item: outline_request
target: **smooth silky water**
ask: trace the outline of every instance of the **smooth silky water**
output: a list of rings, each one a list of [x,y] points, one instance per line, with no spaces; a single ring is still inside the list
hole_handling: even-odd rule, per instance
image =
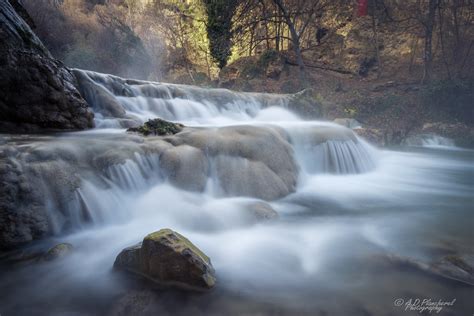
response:
[[[324,142],[315,144],[307,132],[312,129],[334,128],[353,135],[350,131],[327,122],[305,121],[287,110],[284,97],[272,96],[263,103],[261,95],[225,93],[226,100],[205,96],[215,91],[179,86],[181,95],[176,99],[161,85],[159,97],[150,97],[134,88],[130,97],[115,96],[112,89],[107,90],[127,112],[127,118],[105,117],[96,107],[97,130],[41,136],[2,136],[2,145],[29,146],[49,152],[66,151],[78,161],[87,161],[87,148],[95,146],[114,151],[137,137],[126,134],[123,123],[126,118],[142,122],[150,117],[161,117],[193,126],[273,125],[283,129],[289,136],[299,168],[298,184],[294,193],[270,203],[280,215],[280,220],[255,224],[242,208],[255,198],[224,196],[211,175],[203,193],[184,191],[171,186],[160,172],[159,156],[138,153],[124,163],[108,166],[100,176],[78,168],[81,185],[74,194],[75,199],[59,206],[47,192],[44,199],[51,199],[50,221],[54,229],[69,221],[69,229],[56,231],[55,237],[35,243],[32,248],[67,241],[75,246],[74,253],[63,260],[46,264],[2,266],[0,283],[0,315],[104,315],[117,298],[136,286],[123,276],[112,271],[113,262],[120,250],[141,240],[148,233],[167,227],[186,236],[209,256],[217,272],[218,284],[210,293],[191,295],[174,291],[158,291],[160,315],[418,315],[393,305],[396,299],[425,298],[447,301],[456,300],[454,307],[443,310],[442,315],[471,315],[474,310],[472,287],[407,268],[397,267],[384,259],[389,254],[430,262],[446,254],[472,254],[474,235],[473,199],[474,152],[447,146],[440,148],[408,147],[380,150],[354,136],[348,140],[323,132]],[[95,82],[103,89],[114,78],[84,71],[95,78]],[[86,223],[77,214],[79,209],[88,211]]]

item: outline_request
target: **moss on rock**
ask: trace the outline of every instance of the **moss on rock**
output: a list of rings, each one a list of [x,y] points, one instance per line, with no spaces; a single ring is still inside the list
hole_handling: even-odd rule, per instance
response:
[[[43,255],[42,259],[45,261],[51,261],[56,260],[60,258],[62,258],[68,255],[72,252],[73,248],[72,244],[66,243],[61,243],[56,245],[51,248]]]
[[[158,118],[154,119],[151,119],[142,125],[138,127],[133,127],[126,130],[129,132],[136,132],[141,134],[145,136],[154,135],[158,135],[162,136],[171,135],[178,133],[184,128],[184,125],[178,123],[174,123]]]
[[[182,253],[186,248],[190,249],[198,255],[205,261],[210,264],[210,259],[197,247],[186,238],[182,235],[167,228],[160,230],[156,232],[151,233],[144,238],[144,242],[146,241],[159,242],[165,242],[177,252]]]
[[[172,285],[187,289],[191,289],[204,290],[212,288],[216,282],[215,272],[210,260],[203,252],[182,235],[175,232],[170,229],[163,229],[146,236],[141,243],[125,249],[118,255],[114,264],[115,268],[122,269],[137,275],[145,277],[161,285]]]

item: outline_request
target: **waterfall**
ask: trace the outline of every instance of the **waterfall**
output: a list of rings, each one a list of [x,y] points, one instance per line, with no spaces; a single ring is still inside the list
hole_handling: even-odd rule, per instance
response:
[[[378,150],[344,126],[313,119],[304,119],[291,107],[291,95],[254,94],[131,80],[90,72],[74,70],[84,94],[95,111],[97,128],[88,131],[35,135],[0,135],[0,245],[15,248],[33,241],[41,241],[31,247],[48,247],[61,242],[73,244],[74,252],[60,260],[21,267],[16,276],[7,268],[0,278],[5,293],[26,293],[28,297],[0,296],[2,309],[15,315],[22,306],[27,306],[25,314],[33,314],[39,310],[51,315],[105,313],[96,309],[101,303],[110,306],[120,293],[130,293],[129,283],[111,274],[111,268],[118,253],[150,233],[163,228],[170,228],[184,235],[210,257],[219,277],[218,300],[209,306],[225,306],[219,301],[228,293],[238,293],[228,299],[234,309],[237,296],[241,306],[252,306],[254,300],[281,302],[283,311],[294,303],[298,306],[314,304],[314,311],[327,303],[327,294],[333,297],[334,290],[349,298],[354,292],[371,293],[385,283],[391,286],[399,279],[390,266],[384,282],[374,281],[369,269],[375,268],[376,274],[388,268],[385,260],[380,267],[378,258],[390,252],[408,256],[419,250],[420,257],[438,256],[439,249],[469,249],[472,238],[472,215],[473,151],[406,149],[402,152]],[[186,125],[178,134],[165,136],[145,136],[126,132],[125,128],[158,116]],[[185,315],[195,312],[194,300],[180,304],[164,295],[170,310]],[[386,302],[404,296],[404,289],[379,300]],[[457,236],[466,243],[452,248],[451,242],[458,242]],[[97,298],[89,308],[84,303],[84,299]],[[56,311],[43,310],[52,301]],[[424,145],[442,141],[428,138]],[[354,311],[350,309],[334,313],[345,315]],[[436,279],[429,288],[437,288],[440,281]],[[414,294],[422,297],[427,287]],[[410,271],[403,279],[412,279]],[[191,309],[178,310],[185,304]]]
[[[455,147],[455,142],[451,139],[434,134],[422,134],[414,136],[407,138],[403,143],[408,146],[424,147],[441,148],[451,148]]]
[[[323,173],[342,174],[351,174],[364,173],[375,169],[377,162],[377,153],[375,148],[357,136],[351,130],[331,123],[315,122],[300,124],[291,124],[287,129],[292,138],[297,158],[299,163],[305,174],[319,174]]]
[[[254,117],[264,108],[272,106],[285,107],[288,101],[288,96],[284,95],[255,93],[241,93],[223,89],[207,89],[190,86],[133,80],[127,80],[114,76],[75,69],[74,72],[78,80],[81,91],[84,97],[93,108],[96,114],[96,126],[100,128],[122,128],[140,124],[151,118],[159,117],[171,121],[187,122],[191,124],[208,124],[215,125],[220,121],[246,121]]]
[[[26,203],[20,193],[16,198],[26,214],[33,212],[48,223],[48,232],[56,234],[73,229],[82,229],[85,225],[125,222],[136,212],[136,199],[156,186],[171,186],[178,190],[201,194],[213,198],[245,197],[271,201],[277,200],[297,191],[303,179],[326,174],[338,176],[365,173],[377,168],[377,150],[357,136],[348,128],[328,122],[303,120],[289,109],[290,95],[233,92],[225,89],[208,89],[189,86],[123,79],[118,77],[75,69],[75,73],[82,93],[94,110],[97,126],[95,130],[34,139],[12,137],[0,145],[1,159],[18,166],[23,174],[19,185],[42,193],[27,196]],[[164,137],[144,137],[123,132],[123,128],[137,125],[156,117],[183,123],[186,127],[180,134]],[[35,205],[35,210],[29,210],[27,205]],[[7,154],[14,148],[16,154]]]

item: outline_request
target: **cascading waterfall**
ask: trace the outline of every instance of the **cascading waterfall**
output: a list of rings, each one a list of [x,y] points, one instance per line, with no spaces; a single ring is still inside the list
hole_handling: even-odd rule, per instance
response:
[[[374,170],[377,159],[377,151],[347,128],[328,122],[304,121],[287,109],[291,96],[255,93],[240,93],[222,89],[206,89],[189,86],[156,83],[122,79],[114,76],[79,70],[74,70],[84,95],[96,112],[97,132],[76,133],[58,141],[52,138],[23,151],[24,158],[15,161],[26,167],[29,161],[44,193],[36,202],[46,209],[51,232],[58,233],[73,228],[82,228],[90,223],[101,224],[127,220],[133,211],[133,194],[141,194],[159,183],[170,183],[181,189],[206,193],[217,198],[237,196],[247,196],[270,200],[281,198],[297,190],[297,182],[317,174],[358,174]],[[188,124],[201,132],[191,132],[190,137],[177,135],[175,139],[150,141],[113,129],[142,124],[145,120],[157,117]],[[54,179],[54,171],[59,168],[63,171],[62,180]],[[112,134],[104,138],[104,127],[111,128]],[[203,132],[197,142],[192,137]],[[78,150],[81,146],[87,150]]]
[[[448,138],[433,134],[422,134],[407,138],[404,142],[407,146],[425,147],[438,148],[452,148],[456,146],[453,140]]]
[[[101,128],[119,128],[127,127],[134,122],[142,123],[151,118],[159,117],[166,120],[201,125],[205,124],[214,125],[225,122],[238,122],[247,121],[256,116],[260,110],[271,105],[285,107],[288,101],[288,96],[280,95],[249,93],[239,93],[224,89],[207,89],[183,85],[158,83],[132,80],[126,80],[113,76],[75,69],[74,71],[79,81],[84,98],[93,106],[96,116],[96,127]]]
[[[95,224],[99,225],[115,222],[125,222],[133,215],[135,197],[160,184],[170,184],[181,190],[203,193],[213,198],[246,197],[267,200],[277,200],[295,192],[307,179],[320,174],[361,174],[375,169],[378,155],[375,149],[346,128],[329,122],[305,121],[288,110],[292,95],[233,92],[225,89],[206,89],[189,86],[122,79],[114,76],[75,69],[75,74],[82,92],[96,113],[97,130],[68,134],[57,138],[51,137],[31,142],[13,139],[11,143],[19,152],[16,156],[8,155],[4,158],[10,163],[19,165],[32,181],[25,181],[25,188],[34,182],[42,191],[29,202],[39,207],[38,212],[47,220],[49,233],[57,234]],[[151,118],[156,117],[183,123],[189,127],[174,137],[145,139],[140,136],[125,133],[123,127],[136,126]]]
[[[309,149],[317,145],[311,138],[320,139],[320,143],[329,142],[333,145],[322,145],[327,163],[322,163],[337,173],[351,173],[364,172],[374,167],[374,150],[367,149],[371,145],[364,144],[351,133],[339,126],[331,123],[313,122],[304,121],[286,109],[291,98],[287,95],[252,93],[241,93],[223,89],[207,89],[189,86],[122,79],[114,76],[74,69],[83,93],[93,106],[96,112],[97,128],[112,127],[127,127],[131,124],[130,120],[134,120],[140,124],[151,118],[159,117],[171,121],[176,121],[193,126],[219,126],[243,124],[273,124],[282,127],[290,134],[294,135],[294,129],[307,129],[311,127],[326,126],[330,133],[346,133],[345,139],[340,139],[342,147],[329,136],[324,139],[319,135],[302,135],[297,137],[307,139],[311,144],[304,149]],[[124,111],[125,117],[113,113]],[[107,111],[103,109],[115,108],[115,111]],[[352,142],[345,143],[351,136]],[[350,164],[356,165],[351,169]],[[334,158],[336,162],[330,162]]]
[[[290,110],[291,95],[249,93],[129,80],[88,71],[74,70],[84,95],[95,111],[97,128],[90,131],[40,136],[4,136],[0,145],[0,173],[8,184],[0,189],[8,199],[0,199],[0,210],[16,221],[14,225],[3,225],[0,237],[14,245],[50,236],[56,242],[70,242],[75,246],[74,255],[58,263],[19,271],[20,280],[31,278],[30,282],[11,282],[2,277],[0,287],[7,289],[0,297],[0,313],[37,314],[36,302],[57,302],[45,315],[92,314],[98,304],[111,304],[117,296],[130,291],[125,285],[109,276],[115,257],[123,248],[138,242],[148,233],[167,226],[185,235],[209,255],[218,274],[221,293],[238,293],[239,304],[224,294],[218,297],[199,296],[199,300],[210,300],[210,314],[223,314],[221,309],[246,308],[239,314],[254,314],[254,301],[258,311],[279,306],[293,314],[313,314],[322,307],[342,315],[353,314],[354,303],[365,314],[367,306],[377,305],[369,312],[376,315],[395,297],[403,297],[406,292],[393,286],[404,276],[415,296],[422,297],[427,284],[440,297],[453,294],[453,288],[442,289],[431,279],[422,279],[391,270],[374,277],[369,271],[386,271],[374,258],[393,252],[404,255],[415,253],[430,259],[447,245],[457,243],[450,251],[468,249],[465,236],[472,236],[472,226],[465,219],[472,215],[472,151],[457,151],[454,159],[448,149],[439,155],[416,152],[394,152],[377,150],[347,128],[327,122],[303,120]],[[125,127],[136,126],[155,116],[183,123],[187,127],[175,136],[147,137],[124,132]],[[258,222],[250,210],[261,203],[279,214],[280,220],[266,223]],[[194,314],[195,304],[171,301],[162,303],[171,310],[180,310],[182,315]],[[35,299],[31,306],[15,296],[8,293],[23,293]],[[350,298],[348,304],[335,300],[333,295]],[[458,299],[472,294],[456,288]]]

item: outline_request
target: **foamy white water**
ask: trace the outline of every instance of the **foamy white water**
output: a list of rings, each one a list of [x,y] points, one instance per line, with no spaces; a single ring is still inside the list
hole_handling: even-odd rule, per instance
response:
[[[118,78],[89,72],[81,72],[92,86],[88,98],[94,105],[98,130],[60,135],[45,139],[21,141],[15,138],[5,140],[14,147],[30,147],[24,155],[18,155],[18,164],[26,164],[29,154],[57,155],[59,163],[75,164],[78,184],[71,201],[58,196],[69,196],[47,177],[41,182],[56,241],[72,243],[76,248],[74,254],[61,262],[17,271],[3,282],[2,288],[27,293],[31,298],[26,307],[9,293],[0,302],[8,310],[30,311],[61,296],[53,310],[40,314],[61,315],[78,311],[88,314],[101,314],[96,308],[128,289],[122,280],[114,278],[110,270],[116,255],[124,248],[139,241],[148,233],[167,227],[183,234],[210,256],[218,275],[218,292],[240,293],[244,302],[258,302],[256,309],[247,312],[258,312],[262,302],[276,308],[288,308],[292,313],[313,315],[322,312],[387,315],[398,310],[387,309],[393,300],[409,290],[416,295],[444,296],[452,292],[452,287],[419,275],[379,267],[375,257],[389,253],[432,259],[434,250],[441,251],[448,243],[451,251],[465,252],[472,238],[473,175],[472,152],[425,150],[406,152],[384,151],[376,148],[357,136],[349,129],[327,122],[303,120],[287,109],[287,96],[237,93],[226,90],[212,90],[176,85],[149,83],[129,84]],[[220,185],[211,159],[205,188],[200,192],[185,191],[171,184],[163,171],[159,155],[151,147],[141,148],[141,137],[125,135],[125,127],[132,122],[143,122],[155,116],[201,128],[229,126],[268,126],[283,131],[298,167],[297,186],[292,194],[268,202],[280,215],[280,220],[258,224],[246,210],[246,204],[260,200],[247,196],[228,196]],[[170,302],[172,314],[187,314],[189,310],[185,302]],[[212,306],[196,314],[226,311],[231,304],[224,300],[223,305]],[[455,290],[460,301],[469,296],[469,290]],[[114,162],[116,153],[130,153],[125,159]],[[244,168],[252,161],[235,162]],[[407,287],[395,284],[402,279]],[[44,166],[44,175],[50,166]],[[229,158],[228,165],[236,161]]]

